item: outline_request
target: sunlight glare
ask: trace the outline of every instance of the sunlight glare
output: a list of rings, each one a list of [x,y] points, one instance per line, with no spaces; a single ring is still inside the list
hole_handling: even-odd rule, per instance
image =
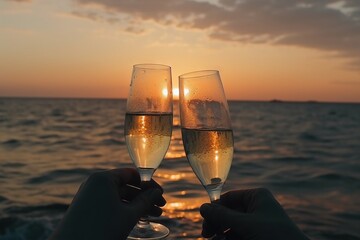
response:
[[[173,92],[174,97],[178,99],[179,97],[179,88],[175,88],[174,87]]]
[[[173,91],[173,95],[175,99],[179,99],[180,92],[179,88],[174,88]],[[184,89],[184,94],[186,97],[189,93],[190,92],[189,89],[185,88],[187,89]]]
[[[184,89],[184,94],[186,97],[189,93],[190,92],[189,89],[185,88],[187,89]]]
[[[162,93],[166,98],[168,95],[168,90],[167,89],[163,89],[162,92]]]

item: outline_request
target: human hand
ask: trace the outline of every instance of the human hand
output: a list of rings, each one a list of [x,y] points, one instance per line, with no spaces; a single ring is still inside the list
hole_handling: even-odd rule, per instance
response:
[[[202,235],[207,238],[211,237],[215,235],[215,239],[220,236],[224,236],[228,239],[238,239],[267,240],[280,239],[303,240],[308,239],[288,216],[282,207],[267,189],[260,188],[254,189],[231,191],[224,194],[221,197],[216,203],[206,204],[201,205],[200,212],[204,219],[203,226]]]
[[[159,206],[164,206],[166,202],[162,195],[163,192],[160,186],[153,180],[147,184],[145,191],[139,191],[129,187],[128,184],[133,186],[140,187],[140,177],[138,173],[135,169],[127,168],[116,169],[92,174],[81,186],[68,209],[62,221],[50,239],[54,240],[63,239],[71,240],[74,239],[84,239],[88,240],[95,239],[102,239],[113,240],[126,239],[128,235],[140,218],[145,215],[159,216],[163,213]]]

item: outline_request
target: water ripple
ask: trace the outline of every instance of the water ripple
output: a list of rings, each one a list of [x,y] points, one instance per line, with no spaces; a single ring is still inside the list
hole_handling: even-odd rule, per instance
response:
[[[360,104],[330,104],[243,102],[230,101],[229,105],[231,113],[234,136],[235,154],[228,179],[224,187],[224,191],[241,188],[267,187],[274,192],[291,216],[312,239],[359,239],[360,209],[358,205],[360,182],[359,170],[360,128]],[[45,240],[59,221],[67,206],[78,187],[92,172],[107,168],[133,166],[128,154],[123,134],[126,100],[48,99],[0,99],[0,239],[12,239]],[[199,206],[208,200],[206,193],[190,167],[183,150],[178,115],[174,113],[174,131],[168,153],[154,177],[164,189],[168,203],[164,209],[164,215],[156,220],[164,223],[172,230],[169,239],[195,239],[200,237],[202,219],[199,213]]]
[[[1,143],[5,146],[11,148],[16,148],[21,146],[22,145],[20,140],[14,139],[11,139],[7,140]]]
[[[50,171],[40,176],[33,177],[27,180],[25,184],[43,184],[47,183],[51,181],[55,181],[59,183],[63,183],[78,182],[88,176],[92,173],[96,171],[101,171],[101,169],[92,169],[78,168],[74,168],[72,169],[61,169]]]

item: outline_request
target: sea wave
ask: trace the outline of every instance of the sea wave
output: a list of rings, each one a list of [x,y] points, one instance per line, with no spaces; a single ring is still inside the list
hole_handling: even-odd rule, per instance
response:
[[[16,148],[21,146],[22,144],[20,140],[16,139],[9,139],[2,142],[2,144],[3,146],[11,148]]]
[[[109,139],[105,139],[101,141],[101,145],[109,146],[110,145],[124,145],[126,144],[124,140],[122,139],[124,138],[107,138]]]
[[[1,166],[5,168],[19,168],[27,166],[27,164],[19,162],[3,162],[5,163],[0,163],[0,167]]]
[[[24,119],[26,120],[21,120],[16,123],[15,125],[18,126],[34,126],[39,125],[41,121],[36,119]]]
[[[5,213],[10,214],[24,214],[38,212],[42,211],[46,212],[53,211],[62,213],[67,210],[67,209],[69,205],[67,204],[54,203],[52,204],[41,205],[29,206],[15,206],[9,207],[4,210]]]
[[[42,139],[57,139],[62,137],[58,134],[44,134],[42,135],[41,135],[37,138]]]
[[[8,201],[7,200],[7,198],[3,196],[0,195],[0,202]]]
[[[60,216],[52,218],[58,220],[51,220],[47,217],[12,217],[0,218],[0,240],[24,240],[29,239],[44,240],[48,239],[49,235],[53,232],[55,224],[58,224]]]
[[[50,182],[65,183],[78,182],[88,176],[92,173],[103,170],[99,168],[97,169],[75,168],[71,168],[73,169],[59,169],[51,171],[48,172],[39,176],[32,177],[26,181],[26,184],[46,184]]]

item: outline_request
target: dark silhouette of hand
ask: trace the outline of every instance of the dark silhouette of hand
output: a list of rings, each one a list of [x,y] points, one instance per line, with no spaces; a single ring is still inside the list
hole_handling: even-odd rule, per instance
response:
[[[162,195],[163,192],[160,186],[153,180],[146,185],[141,187],[148,189],[142,191],[129,187],[127,184],[140,187],[140,179],[139,175],[135,169],[125,168],[123,169],[116,169],[93,174],[82,184],[67,211],[62,221],[50,239],[54,240],[63,239],[70,240],[74,239],[81,240],[103,239],[114,240],[126,239],[128,235],[142,215],[148,215],[159,216],[163,213],[159,206],[164,206],[166,202]]]
[[[288,216],[282,207],[267,189],[259,188],[261,189],[254,189],[231,191],[223,194],[217,202],[209,204],[210,203],[203,204],[199,210],[204,219],[202,235],[207,238],[211,237],[215,235],[214,239],[226,237],[226,239],[259,240],[301,240],[308,239]]]

